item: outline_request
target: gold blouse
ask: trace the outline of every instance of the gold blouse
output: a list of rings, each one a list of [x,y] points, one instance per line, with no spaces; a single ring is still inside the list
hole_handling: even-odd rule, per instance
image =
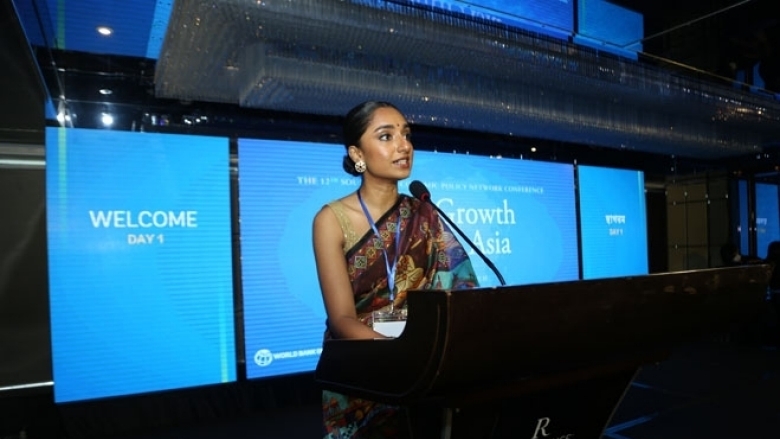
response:
[[[359,239],[346,213],[344,204],[338,200],[328,203],[328,206],[332,209],[336,216],[342,230],[344,237],[344,241],[343,252],[345,253],[357,243]]]

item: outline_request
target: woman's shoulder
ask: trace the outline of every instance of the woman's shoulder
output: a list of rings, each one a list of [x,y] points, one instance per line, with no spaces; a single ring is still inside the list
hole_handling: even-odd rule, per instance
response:
[[[350,209],[348,204],[349,195],[337,199],[333,200],[324,204],[315,216],[314,223],[315,230],[319,230],[326,234],[339,232],[339,236],[342,241],[342,247],[345,251],[352,246],[358,239],[348,213]]]
[[[322,205],[315,215],[314,218],[315,223],[324,221],[329,223],[335,219],[340,223],[344,223],[344,220],[347,216],[347,211],[349,210],[348,201],[349,195],[343,197],[331,200]]]
[[[320,210],[326,210],[329,208],[336,212],[343,212],[350,209],[350,198],[355,196],[353,194],[348,194],[342,197],[337,198],[325,203]]]

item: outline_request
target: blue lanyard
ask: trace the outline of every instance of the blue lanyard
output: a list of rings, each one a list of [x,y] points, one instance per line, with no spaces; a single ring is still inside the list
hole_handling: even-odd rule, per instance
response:
[[[395,294],[395,276],[398,257],[400,241],[401,217],[399,212],[395,233],[395,248],[396,254],[392,264],[390,264],[388,254],[381,236],[363,200],[359,190],[356,192],[360,204],[367,219],[373,231],[382,244],[382,249],[385,261],[387,276],[388,287],[390,291],[389,298],[392,306]]]

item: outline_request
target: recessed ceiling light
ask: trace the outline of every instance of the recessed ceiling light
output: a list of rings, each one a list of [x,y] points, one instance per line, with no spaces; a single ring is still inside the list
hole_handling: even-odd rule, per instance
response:
[[[114,119],[113,115],[107,112],[103,112],[102,114],[101,112],[101,122],[102,122],[104,126],[109,127],[114,124]]]
[[[99,34],[106,36],[110,36],[113,32],[112,28],[105,26],[100,26],[96,28]]]
[[[110,89],[104,88],[102,89],[100,89],[99,92],[102,95],[110,95],[114,92]]]

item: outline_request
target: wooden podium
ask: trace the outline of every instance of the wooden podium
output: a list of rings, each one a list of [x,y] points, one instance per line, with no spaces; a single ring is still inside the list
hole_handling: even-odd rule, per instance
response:
[[[443,415],[434,428],[441,438],[599,439],[633,378],[641,365],[665,359],[671,348],[709,333],[726,330],[730,324],[750,321],[759,315],[766,293],[772,267],[764,264],[629,277],[454,291],[436,290],[411,291],[408,295],[408,320],[403,333],[396,339],[325,341],[314,379],[325,389],[412,408],[432,408]]]

